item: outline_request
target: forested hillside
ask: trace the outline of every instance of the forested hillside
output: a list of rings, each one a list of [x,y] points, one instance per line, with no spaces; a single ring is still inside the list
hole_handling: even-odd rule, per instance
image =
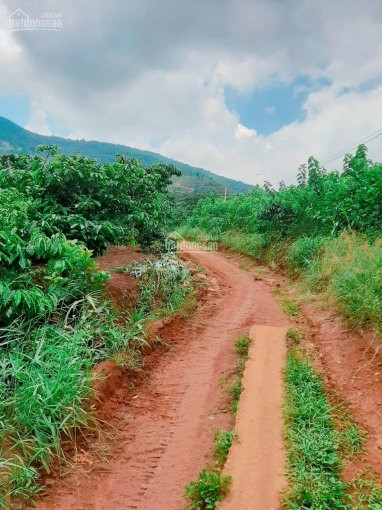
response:
[[[218,175],[201,168],[196,168],[181,162],[173,160],[156,153],[127,146],[96,141],[73,140],[55,136],[44,136],[31,132],[0,116],[0,153],[34,154],[36,146],[43,145],[57,145],[62,153],[68,155],[76,153],[89,157],[98,159],[101,163],[114,161],[115,154],[127,154],[132,158],[138,159],[145,165],[151,165],[155,163],[174,164],[183,174],[173,178],[173,192],[189,194],[194,191],[198,193],[207,193],[211,191],[217,194],[224,194],[225,187],[232,193],[245,192],[251,189],[250,185]]]

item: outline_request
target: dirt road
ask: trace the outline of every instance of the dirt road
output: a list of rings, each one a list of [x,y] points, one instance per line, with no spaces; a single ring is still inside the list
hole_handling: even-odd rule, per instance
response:
[[[226,411],[226,398],[219,385],[219,381],[230,376],[235,367],[234,341],[241,334],[247,332],[253,324],[285,327],[286,321],[268,286],[262,281],[258,281],[221,253],[194,252],[188,255],[199,265],[205,267],[209,289],[208,297],[194,315],[177,326],[164,331],[163,339],[172,346],[162,354],[133,394],[127,380],[106,407],[106,428],[116,437],[111,443],[107,461],[100,459],[96,454],[100,447],[96,440],[93,451],[83,453],[83,457],[70,475],[60,482],[52,480],[51,486],[36,506],[41,510],[61,509],[82,510],[127,509],[150,510],[181,510],[186,507],[183,499],[184,485],[196,477],[211,455],[213,428],[228,427],[232,419]]]

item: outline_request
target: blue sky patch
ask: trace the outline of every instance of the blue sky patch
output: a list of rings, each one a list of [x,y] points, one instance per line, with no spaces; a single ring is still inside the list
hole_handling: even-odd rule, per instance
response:
[[[25,128],[29,121],[32,113],[29,99],[30,98],[26,95],[0,94],[0,115],[8,119]],[[50,117],[46,117],[44,121],[48,126],[53,135],[65,137],[69,136],[70,131],[66,126],[59,122],[54,118]]]
[[[24,127],[28,121],[30,117],[31,112],[29,100],[27,95],[18,95],[0,94],[0,115]]]
[[[261,88],[257,87],[253,89],[248,93],[241,93],[230,87],[225,88],[225,98],[227,107],[238,115],[242,124],[249,128],[255,129],[260,135],[267,135],[278,130],[284,126],[296,121],[303,121],[305,117],[305,112],[302,107],[309,93],[328,84],[329,83],[322,80],[314,82],[307,77],[302,76],[289,83],[285,83],[275,80]]]

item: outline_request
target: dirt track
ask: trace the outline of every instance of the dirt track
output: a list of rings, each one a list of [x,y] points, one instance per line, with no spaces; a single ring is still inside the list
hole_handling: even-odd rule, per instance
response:
[[[185,506],[182,498],[184,485],[193,479],[211,457],[212,434],[215,427],[228,427],[232,418],[226,411],[226,398],[219,386],[219,381],[231,375],[235,366],[234,341],[241,333],[248,332],[253,324],[277,326],[284,326],[288,323],[266,284],[253,278],[222,254],[194,252],[190,255],[195,262],[207,269],[209,292],[207,298],[192,317],[168,329],[163,336],[172,347],[156,358],[146,376],[133,395],[127,380],[107,405],[105,411],[106,428],[116,436],[108,453],[108,460],[101,460],[95,453],[100,447],[96,441],[93,451],[85,452],[70,476],[59,482],[52,480],[52,485],[37,505],[40,510],[61,509],[81,510],[126,509],[153,510],[182,510]]]
[[[251,344],[242,383],[243,389],[240,400],[235,426],[236,439],[230,449],[227,461],[224,469],[225,473],[232,476],[232,483],[230,491],[219,506],[219,510],[275,510],[280,508],[280,494],[286,486],[284,471],[285,465],[285,456],[282,436],[283,424],[283,382],[282,373],[286,359],[286,327],[262,326],[255,325],[250,330]]]

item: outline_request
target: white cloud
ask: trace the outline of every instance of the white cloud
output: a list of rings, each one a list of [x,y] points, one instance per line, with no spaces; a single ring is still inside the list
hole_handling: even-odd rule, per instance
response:
[[[40,134],[46,135],[50,135],[52,134],[48,124],[47,115],[36,102],[31,102],[31,113],[30,118],[25,128],[31,131],[36,132]]]
[[[4,6],[0,4],[0,52],[2,63],[7,62],[7,63],[11,62],[19,57],[21,53],[22,49],[20,45],[11,37],[11,33],[9,29],[8,18],[8,13]]]
[[[271,59],[261,56],[247,55],[242,58],[237,59],[237,57],[221,60],[216,67],[216,74],[223,84],[234,88],[242,92],[249,92],[255,84],[265,86],[269,78],[276,72],[281,76],[282,70],[282,60],[281,55],[277,52]]]
[[[235,130],[235,135],[236,139],[240,142],[243,142],[247,141],[251,138],[256,136],[256,131],[252,129],[247,128],[247,127],[240,123],[238,123]]]

